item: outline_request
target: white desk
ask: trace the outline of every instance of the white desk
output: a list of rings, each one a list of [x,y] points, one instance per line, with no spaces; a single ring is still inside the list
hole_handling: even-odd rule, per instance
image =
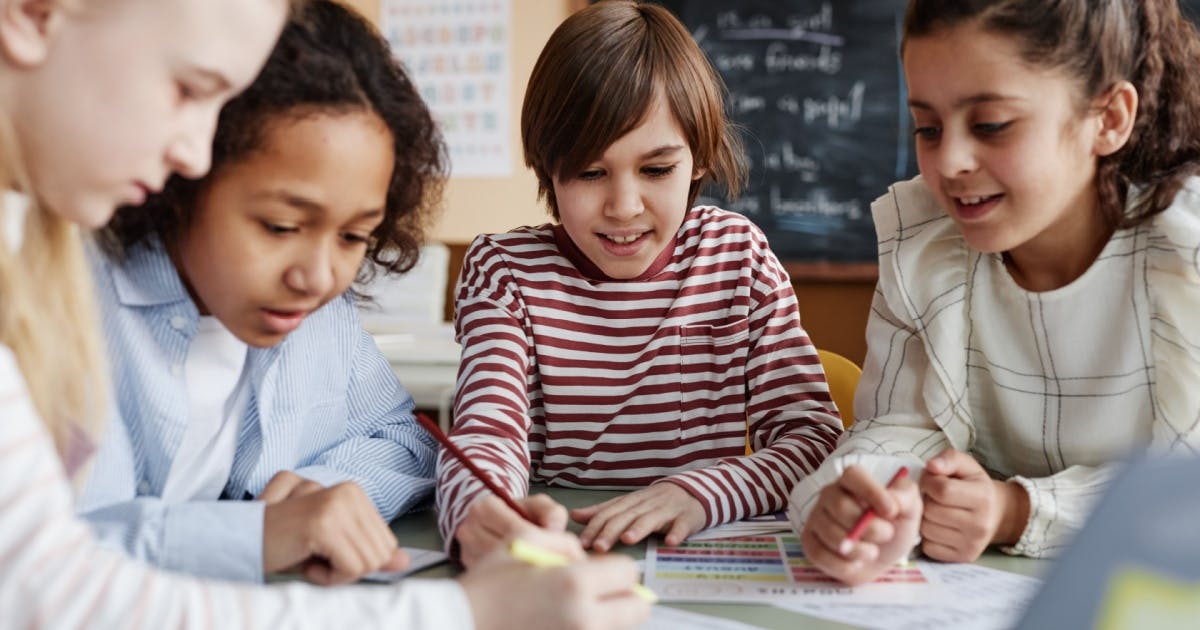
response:
[[[412,396],[418,408],[438,409],[438,421],[443,430],[449,430],[453,400],[460,357],[460,346],[454,341],[452,325],[444,323],[430,324],[417,322],[413,323],[392,322],[385,325],[372,325],[367,327],[401,383]]]

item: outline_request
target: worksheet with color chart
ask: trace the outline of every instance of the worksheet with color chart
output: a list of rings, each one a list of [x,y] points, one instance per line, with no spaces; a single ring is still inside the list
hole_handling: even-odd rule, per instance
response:
[[[940,587],[935,577],[916,563],[897,565],[872,583],[853,588],[845,586],[816,569],[805,558],[797,535],[764,535],[688,542],[672,547],[650,540],[647,550],[644,583],[665,602],[696,602],[721,603],[791,601],[862,603],[917,603],[938,597]]]

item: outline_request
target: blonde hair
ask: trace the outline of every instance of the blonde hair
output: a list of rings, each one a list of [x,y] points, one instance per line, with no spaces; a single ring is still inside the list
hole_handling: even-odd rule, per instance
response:
[[[0,234],[0,342],[13,351],[35,407],[52,436],[59,453],[77,481],[81,478],[82,460],[88,453],[79,449],[97,445],[108,408],[108,383],[105,357],[98,331],[91,276],[77,225],[43,208],[34,197],[24,217],[24,237],[18,250],[12,249],[13,235]],[[18,190],[31,190],[19,161],[11,125],[5,120],[0,121],[0,177]],[[7,202],[0,204],[0,231],[10,229],[13,209]]]

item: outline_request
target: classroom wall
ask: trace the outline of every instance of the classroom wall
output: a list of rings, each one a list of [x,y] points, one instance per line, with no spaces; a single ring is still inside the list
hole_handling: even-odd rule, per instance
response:
[[[474,179],[452,179],[447,187],[444,213],[432,236],[449,246],[451,251],[450,279],[457,278],[466,246],[479,233],[504,231],[516,226],[542,223],[549,219],[543,206],[536,198],[537,180],[524,166],[520,153],[519,117],[525,84],[542,47],[555,27],[580,4],[580,0],[512,0],[513,17],[510,68],[512,79],[511,93],[513,118],[511,124],[513,176],[506,178]],[[873,280],[819,281],[798,280],[794,282],[804,327],[817,346],[840,353],[861,364],[865,353],[864,331],[874,287]],[[378,23],[380,0],[342,0]],[[453,279],[447,293],[447,321],[452,317]]]
[[[541,224],[549,219],[544,204],[538,202],[536,177],[525,168],[520,149],[519,117],[526,83],[539,53],[552,32],[569,13],[570,0],[512,0],[513,19],[512,23],[510,68],[511,78],[511,111],[513,115],[510,125],[512,176],[504,178],[488,178],[452,179],[447,187],[443,215],[433,231],[433,238],[446,243],[468,243],[479,233],[506,231],[516,226]],[[378,23],[380,8],[380,0],[341,0]]]

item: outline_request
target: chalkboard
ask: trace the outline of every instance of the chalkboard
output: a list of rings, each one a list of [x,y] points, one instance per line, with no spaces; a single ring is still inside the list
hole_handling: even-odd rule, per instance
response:
[[[1183,15],[1191,20],[1195,24],[1200,24],[1200,0],[1181,0],[1180,5]]]
[[[728,85],[730,117],[741,127],[752,169],[747,189],[737,200],[727,201],[719,191],[703,191],[700,203],[712,203],[748,216],[765,232],[773,250],[786,263],[794,278],[873,278],[878,246],[868,205],[892,183],[916,174],[902,73],[897,53],[905,0],[656,0],[683,21]]]

